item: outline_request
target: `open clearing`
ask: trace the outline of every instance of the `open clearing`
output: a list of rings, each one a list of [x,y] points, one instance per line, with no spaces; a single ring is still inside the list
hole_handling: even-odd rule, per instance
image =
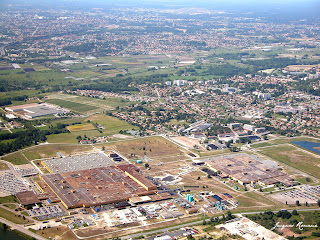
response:
[[[195,145],[199,147],[200,147],[200,143],[199,140],[195,139],[192,139],[188,137],[182,136],[178,136],[180,137],[173,137],[172,139],[182,145],[186,146],[188,148],[192,148],[190,149],[194,148]]]
[[[106,147],[113,147],[123,155],[129,159],[138,159],[146,156],[152,159],[155,158],[159,159],[163,159],[166,161],[164,157],[181,155],[183,153],[178,146],[165,139],[161,137],[146,137],[148,138],[143,138],[118,142],[106,145]],[[170,158],[168,158],[167,161],[170,161]]]
[[[280,145],[282,146],[266,147],[268,148],[259,149],[259,152],[271,158],[288,165],[295,168],[306,172],[318,178],[320,178],[320,158],[316,157],[313,155],[292,146],[288,145]]]
[[[31,149],[24,150],[24,151],[11,154],[5,157],[3,159],[16,165],[26,164],[30,161],[36,159],[52,157],[58,157],[57,153],[61,153],[64,155],[71,155],[80,153],[84,152],[93,151],[93,150],[92,146],[86,145],[82,145],[76,146],[78,145],[47,144],[49,145],[40,145],[35,147]]]
[[[67,145],[51,144],[49,145],[43,145],[24,152],[25,156],[30,160],[41,158],[55,157],[58,156],[57,153],[61,153],[64,155],[70,155],[77,154],[83,152],[92,151],[92,146],[86,145],[81,145],[77,146],[73,145]]]

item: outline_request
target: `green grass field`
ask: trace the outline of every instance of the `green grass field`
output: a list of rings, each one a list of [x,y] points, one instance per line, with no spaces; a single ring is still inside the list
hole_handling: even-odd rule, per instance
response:
[[[19,165],[26,164],[30,162],[20,153],[22,152],[16,152],[18,153],[14,153],[4,157],[4,161],[5,160],[12,163],[12,164]]]
[[[23,217],[22,217],[7,210],[1,207],[0,208],[0,216],[10,221],[18,224],[22,224],[26,222],[31,222],[28,220],[23,220]]]
[[[93,123],[97,123],[103,126],[105,128],[100,130],[104,131],[103,132],[103,133],[108,135],[117,133],[121,130],[130,130],[135,128],[134,126],[122,120],[120,120],[114,117],[105,115],[106,114],[96,114],[87,118],[86,120],[89,120]]]
[[[57,99],[47,99],[46,102],[60,106],[71,110],[80,113],[85,113],[89,111],[96,110],[97,108],[98,107],[90,106],[85,104],[73,102]]]
[[[46,145],[39,145],[31,149],[28,149],[21,152],[15,153],[12,154],[5,157],[3,159],[16,165],[26,164],[30,162],[29,161],[37,159],[52,157],[58,157],[57,153],[59,152],[65,155],[66,156],[72,154],[77,154],[77,153],[90,151],[92,150],[92,146],[86,145],[79,145],[53,144],[50,144]],[[21,154],[24,153],[25,157]],[[25,159],[27,158],[28,160]]]
[[[52,143],[67,143],[76,144],[78,143],[77,136],[82,136],[83,138],[85,134],[88,137],[97,137],[105,135],[101,133],[100,134],[98,130],[87,130],[85,131],[81,131],[68,133],[64,133],[52,135],[47,136],[47,142]]]
[[[0,202],[1,204],[8,203],[16,203],[14,202],[18,203],[19,202],[15,196],[13,195],[9,195],[11,196],[4,197],[0,197]]]
[[[318,140],[313,138],[305,137],[296,137],[292,138],[282,138],[278,139],[270,140],[269,141],[260,143],[254,144],[251,145],[252,148],[257,148],[269,146],[277,145],[281,144],[290,143],[297,141],[306,141],[319,142],[320,144],[320,139]]]
[[[320,178],[320,158],[314,156],[296,148],[294,146],[286,145],[280,145],[282,146],[277,146],[260,149],[259,148],[259,152],[271,158],[288,165],[295,168],[306,172],[318,178]]]

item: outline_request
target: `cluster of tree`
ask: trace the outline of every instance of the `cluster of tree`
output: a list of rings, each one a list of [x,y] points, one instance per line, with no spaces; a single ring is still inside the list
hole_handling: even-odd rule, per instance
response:
[[[35,81],[31,81],[27,79],[23,79],[15,80],[9,78],[7,79],[1,79],[0,82],[0,92],[4,92],[20,90],[24,90],[30,88],[34,88],[38,89],[41,87],[38,82],[37,84]],[[20,74],[25,74],[25,72],[20,72]]]
[[[87,52],[92,52],[92,51],[95,47],[94,43],[82,43],[84,44],[76,45],[65,46],[63,49],[68,51],[80,53],[80,52],[89,53]]]
[[[251,139],[248,137],[240,137],[239,140],[236,141],[239,141],[241,143],[249,143],[250,144],[251,143]]]
[[[248,67],[240,67],[227,63],[226,64],[218,65],[212,65],[208,66],[206,70],[203,71],[196,74],[195,75],[201,76],[205,76],[209,75],[225,77],[232,77],[238,75],[242,75],[249,74],[253,73],[252,69],[251,69]]]
[[[17,136],[18,134],[18,137],[14,139],[14,140],[7,143],[0,143],[0,155],[7,153],[13,152],[23,148],[27,146],[29,146],[33,144],[37,144],[39,142],[45,141],[46,137],[44,133],[43,133],[38,129],[31,129],[33,130],[28,130],[15,133],[14,135]],[[6,138],[8,139],[12,139],[11,136],[10,138]]]
[[[223,53],[217,54],[215,53],[207,57],[208,58],[214,58],[212,57],[219,58],[223,58],[225,60],[241,60],[243,57],[251,55],[250,54],[246,52],[242,52],[240,53]]]
[[[241,61],[242,63],[251,65],[255,66],[256,70],[270,69],[273,68],[283,68],[289,65],[296,65],[300,63],[300,61],[296,59],[290,58],[276,58],[274,57],[269,59],[255,60],[249,60]]]
[[[141,76],[133,78],[131,78],[132,82],[136,83],[137,84],[154,83],[162,83],[171,79],[167,79],[173,74],[169,75],[171,74],[161,73],[163,74],[154,74],[147,76]]]
[[[213,124],[210,128],[205,131],[207,132],[206,135],[209,136],[217,136],[218,134],[225,133],[229,133],[231,132],[230,128],[228,128],[220,124],[216,123],[217,124]]]
[[[229,210],[226,215],[224,213],[221,218],[217,217],[211,217],[209,221],[203,220],[203,225],[208,225],[215,226],[223,223],[230,220],[234,219],[235,217]]]
[[[28,128],[28,129],[24,131],[20,131],[13,133],[9,133],[1,134],[0,136],[0,140],[13,140],[6,143],[0,143],[0,155],[16,151],[25,147],[45,141],[47,139],[46,136],[49,135],[69,132],[65,127],[69,125],[59,123],[55,126],[50,126],[48,130],[43,130],[32,128]]]
[[[78,88],[82,90],[94,90],[108,92],[114,92],[133,91],[137,91],[138,89],[133,87],[129,87],[127,82],[124,80],[122,80],[120,81],[101,82],[97,82],[93,84],[85,85],[82,86]]]
[[[26,95],[21,95],[23,96],[9,97],[1,99],[0,100],[0,106],[3,106],[12,104],[12,101],[23,101],[27,99],[29,97]]]
[[[295,85],[295,88],[301,91],[303,91],[309,94],[317,96],[320,96],[320,89],[312,87],[314,86],[312,85],[319,85],[319,79],[307,79],[309,80],[305,80],[297,81]]]
[[[275,226],[276,222],[279,222],[279,218],[283,219],[281,221],[294,226],[290,229],[296,233],[300,234],[305,231],[310,231],[310,228],[300,229],[298,224],[301,220],[298,219],[303,219],[304,224],[311,225],[315,225],[320,226],[320,211],[304,212],[302,216],[296,211],[298,210],[293,210],[292,213],[291,213],[286,210],[281,210],[280,212],[274,213],[270,211],[265,212],[263,213],[252,215],[248,215],[247,217],[254,221],[258,222],[260,224],[266,228],[269,229],[273,228]],[[288,237],[288,239],[303,239],[308,237],[309,236],[304,236],[300,238],[294,238]],[[311,235],[315,237],[317,233],[313,234]],[[311,229],[313,230],[317,230],[317,228],[315,229]],[[277,232],[277,229],[275,229],[275,232]]]

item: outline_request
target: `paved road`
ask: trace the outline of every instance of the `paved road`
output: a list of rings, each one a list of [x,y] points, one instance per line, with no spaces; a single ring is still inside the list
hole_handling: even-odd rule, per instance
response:
[[[46,238],[39,236],[39,235],[28,230],[22,226],[19,225],[11,222],[5,219],[0,217],[0,222],[1,222],[11,227],[11,229],[15,229],[32,237],[38,240],[47,240]]]
[[[126,236],[120,238],[122,239],[128,239],[138,237],[142,235],[146,235],[156,234],[156,233],[169,231],[175,229],[182,228],[180,227],[192,226],[197,225],[203,223],[203,220],[199,220],[199,221],[177,225],[170,227],[165,228],[160,230],[159,229],[157,230],[149,231],[143,234],[144,233],[139,233],[133,234]]]
[[[156,233],[169,231],[175,229],[182,228],[180,227],[193,226],[198,225],[203,223],[203,220],[199,220],[199,221],[177,225],[170,227],[165,228],[160,230],[159,229],[157,230],[149,231],[145,233],[139,233],[128,235],[120,238],[123,239],[128,239],[138,237],[142,235],[146,235],[156,234]],[[240,214],[243,215],[249,215],[263,213],[267,210],[263,210],[265,211],[248,212],[238,213],[234,215]],[[313,211],[320,210],[320,208],[315,208],[311,209],[298,209],[297,211],[301,212],[302,211]],[[279,210],[275,211],[273,211],[271,212],[277,213]],[[293,211],[291,210],[287,210],[291,212]],[[218,217],[221,218],[221,217],[222,216]]]

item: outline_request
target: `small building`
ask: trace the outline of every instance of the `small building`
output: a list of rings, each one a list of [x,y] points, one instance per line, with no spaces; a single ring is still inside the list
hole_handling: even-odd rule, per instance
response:
[[[228,127],[233,130],[239,129],[241,125],[240,123],[231,123],[226,125],[228,126]]]
[[[192,214],[197,212],[198,210],[196,208],[192,207],[193,208],[189,208],[185,210],[187,214]]]
[[[193,160],[192,163],[192,165],[202,165],[205,163],[203,161],[199,160]]]
[[[262,133],[266,131],[266,129],[262,127],[263,128],[256,128],[255,131],[257,133]]]
[[[83,139],[78,142],[81,144],[91,144],[94,143],[90,140],[85,140]]]
[[[246,123],[243,127],[244,130],[249,131],[253,131],[251,132],[255,131],[255,126],[247,124]]]
[[[172,240],[172,237],[168,235],[163,235],[165,236],[155,237],[154,240]]]

